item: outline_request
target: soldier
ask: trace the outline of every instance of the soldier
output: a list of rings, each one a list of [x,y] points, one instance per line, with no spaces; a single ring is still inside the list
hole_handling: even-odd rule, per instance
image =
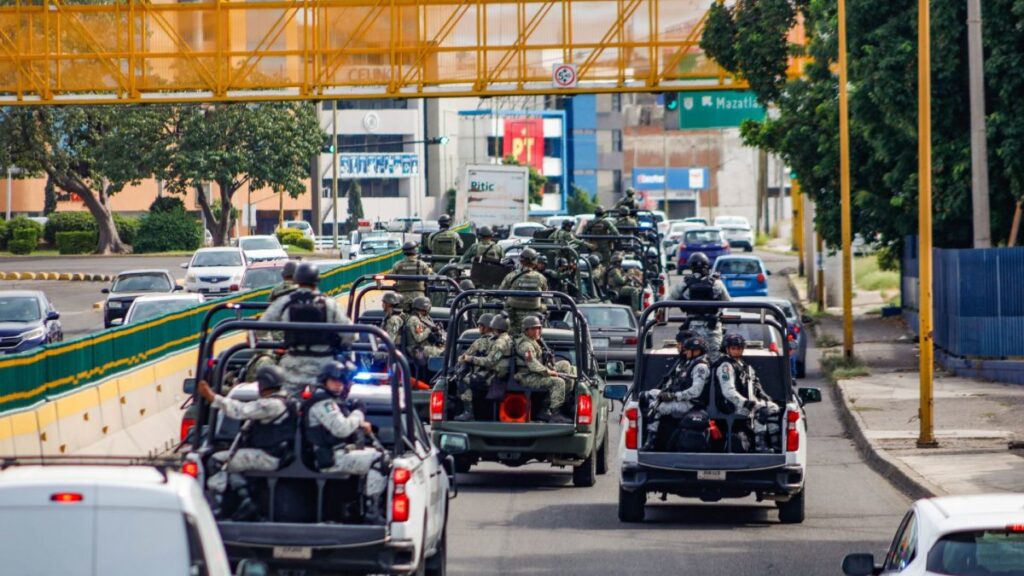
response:
[[[620,234],[614,223],[606,216],[606,212],[602,206],[598,206],[595,210],[595,218],[586,225],[585,233],[589,235],[601,235],[603,236]],[[600,254],[603,263],[609,262],[613,243],[609,240],[593,240],[595,250]]]
[[[539,254],[533,249],[528,247],[520,253],[520,268],[508,274],[503,280],[500,286],[501,290],[548,291],[547,279],[535,269]],[[542,314],[546,309],[542,303],[541,298],[537,297],[511,297],[507,299],[505,306],[508,313],[512,335],[520,334],[521,329],[521,322],[525,316]]]
[[[601,292],[601,288],[604,284],[604,279],[605,269],[598,255],[594,254],[587,255],[587,261],[590,268],[590,276],[596,291]],[[596,298],[600,294],[595,294]]]
[[[635,230],[638,226],[637,211],[635,210],[620,209],[618,217],[615,223],[616,227],[627,227],[632,228],[631,232],[635,235],[639,232]]]
[[[260,319],[265,322],[304,322],[342,324],[352,324],[335,300],[318,292],[319,270],[313,263],[301,262],[295,271],[294,280],[298,287],[296,291],[272,303]],[[331,361],[342,340],[335,334],[319,331],[303,331],[289,330],[283,334],[286,351],[279,363],[287,375],[287,390],[295,395],[303,388],[313,384],[323,365]]]
[[[504,251],[502,247],[494,241],[494,235],[492,229],[486,225],[477,230],[478,241],[467,249],[460,259],[460,263],[464,263],[477,262],[483,260],[490,260],[496,263],[501,261],[504,256]]]
[[[710,260],[702,253],[698,252],[690,258],[689,264],[692,274],[684,276],[684,281],[673,288],[670,298],[674,300],[709,301],[730,301],[730,296],[723,282],[710,271]],[[711,361],[717,360],[721,352],[722,330],[718,310],[690,310],[686,328],[696,332],[704,338],[708,345],[708,354]]]
[[[511,361],[515,353],[515,344],[511,336],[508,332],[508,320],[503,314],[494,314],[490,327],[493,332],[493,340],[490,347],[487,366],[492,373],[495,380],[502,380],[507,379],[511,366]]]
[[[240,473],[255,470],[271,471],[279,469],[283,461],[294,455],[294,443],[298,420],[298,404],[281,389],[286,377],[283,370],[275,366],[263,366],[257,374],[259,397],[256,401],[244,402],[215,394],[206,381],[198,382],[198,393],[215,408],[220,409],[227,417],[245,421],[237,445],[230,450],[218,451],[211,456],[212,462],[219,466],[219,470],[208,478],[207,486],[213,494],[215,514],[219,516],[224,494],[229,484],[238,492],[241,502],[235,513],[236,517],[250,516],[255,510],[245,479]]]
[[[382,307],[384,314],[383,327],[396,346],[400,348],[402,344],[402,327],[406,321],[406,317],[398,306],[401,302],[401,298],[395,292],[386,292],[382,298]]]
[[[578,238],[577,238],[572,229],[574,225],[574,221],[570,219],[566,219],[561,222],[560,228],[553,233],[550,238],[553,242],[557,242],[565,244],[575,249],[583,245],[585,243]]]
[[[556,265],[555,269],[537,268],[546,279],[551,290],[566,292],[569,284],[567,281],[571,276],[567,270],[568,266],[568,262],[565,258],[559,257],[556,260]]]
[[[288,294],[297,289],[297,285],[293,281],[295,271],[298,265],[298,261],[294,260],[289,260],[285,262],[282,272],[282,281],[273,288],[268,298],[268,302],[273,302],[279,298]]]
[[[635,196],[635,189],[629,186],[625,191],[624,197],[617,201],[614,207],[616,210],[635,211],[640,207]]]
[[[781,445],[781,428],[779,420],[780,408],[763,388],[753,368],[744,361],[745,339],[741,334],[731,333],[725,336],[723,343],[726,353],[715,364],[714,372],[722,401],[722,407],[728,413],[750,417],[754,439],[755,451],[760,452],[774,452],[776,447]]]
[[[412,240],[404,244],[402,248],[405,258],[394,265],[388,274],[397,275],[432,275],[433,271],[430,265],[420,260],[417,253],[418,244]],[[402,298],[403,309],[409,313],[413,299],[426,295],[426,285],[424,281],[398,280],[395,284],[395,290]]]
[[[628,298],[631,306],[635,312],[640,310],[642,290],[642,284],[637,283],[634,277],[625,273],[622,268],[623,257],[622,253],[616,252],[611,259],[611,266],[607,272],[606,283],[608,289],[617,293],[620,299]]]
[[[455,417],[455,421],[470,421],[474,420],[473,411],[473,393],[486,388],[487,382],[491,376],[488,359],[493,341],[490,325],[493,319],[493,315],[488,313],[480,316],[476,322],[480,335],[458,359],[461,368],[455,373],[459,376],[457,385],[460,399],[462,403],[462,412]]]
[[[692,410],[706,408],[708,394],[706,390],[711,378],[711,368],[706,355],[707,347],[704,339],[689,332],[680,331],[676,336],[677,350],[680,356],[664,383],[668,385],[646,391],[648,402],[654,402],[650,414],[646,439],[642,450],[651,450],[654,446],[661,418],[668,416],[679,419]]]
[[[303,429],[305,441],[311,445],[315,468],[322,472],[366,476],[366,490],[364,497],[366,523],[379,524],[384,522],[382,499],[387,484],[385,454],[377,447],[365,446],[368,435],[372,435],[372,425],[366,420],[365,409],[361,402],[346,402],[352,386],[352,377],[357,368],[349,362],[344,363],[334,360],[324,366],[317,379],[318,384],[311,397],[303,403]]]
[[[404,342],[408,353],[413,361],[421,367],[427,366],[429,358],[440,357],[443,353],[445,341],[445,334],[441,327],[434,322],[430,316],[431,305],[429,299],[425,297],[419,297],[414,300],[412,305],[413,313],[407,320],[405,326]]]
[[[451,217],[447,214],[443,214],[438,218],[439,231],[431,235],[429,241],[429,246],[431,254],[435,256],[456,256],[463,246],[461,236],[456,232],[450,230],[451,222]]]
[[[566,400],[567,383],[558,373],[544,363],[545,348],[541,343],[541,321],[535,316],[527,316],[522,322],[524,334],[516,340],[516,379],[524,388],[549,392],[548,403],[537,417],[538,421],[553,423],[569,423],[573,421],[559,412]]]

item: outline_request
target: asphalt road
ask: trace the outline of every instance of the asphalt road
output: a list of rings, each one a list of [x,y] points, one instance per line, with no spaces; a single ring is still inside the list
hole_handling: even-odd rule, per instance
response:
[[[664,504],[652,496],[648,499],[647,521],[642,524],[621,524],[617,517],[617,464],[591,488],[573,488],[569,471],[534,464],[513,470],[494,464],[477,465],[470,474],[459,475],[459,495],[452,503],[449,530],[449,569],[456,575],[627,575],[668,574],[711,575],[734,574],[802,576],[839,574],[841,560],[847,552],[867,551],[882,555],[910,502],[865,464],[843,432],[831,394],[818,372],[818,350],[809,350],[808,377],[802,384],[823,387],[825,402],[807,407],[810,432],[806,522],[800,525],[779,525],[773,503],[758,503],[753,499],[707,503],[670,496]],[[773,274],[770,286],[773,295],[789,296],[784,279],[776,272],[796,264],[795,258],[762,254]],[[610,430],[612,441],[618,443],[618,414],[614,415]]]

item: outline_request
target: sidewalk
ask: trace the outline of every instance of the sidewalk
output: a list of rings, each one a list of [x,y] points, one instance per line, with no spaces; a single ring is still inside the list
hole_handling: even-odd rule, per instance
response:
[[[867,313],[868,304],[854,305],[854,332],[855,352],[871,373],[866,376],[837,380],[835,397],[848,432],[871,466],[910,496],[919,497],[997,492],[1024,492],[1024,387],[982,381],[948,375],[937,369],[934,380],[934,431],[939,447],[922,449],[916,446],[919,429],[919,382],[917,341],[898,318],[884,318]],[[840,314],[820,316],[812,326],[818,340],[842,342],[842,319]],[[803,307],[808,304],[801,280],[790,276],[791,284],[800,297]],[[823,350],[823,355],[842,353],[838,348]],[[865,301],[871,301],[870,293],[865,293]]]

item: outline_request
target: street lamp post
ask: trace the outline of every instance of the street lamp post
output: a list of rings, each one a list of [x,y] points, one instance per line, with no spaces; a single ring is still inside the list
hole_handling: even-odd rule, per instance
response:
[[[919,49],[918,74],[919,123],[919,311],[920,432],[917,442],[918,447],[933,447],[937,445],[933,433],[933,344],[932,323],[933,319],[932,268],[932,231],[931,198],[932,192],[931,167],[930,44],[930,9],[929,0],[919,0],[918,29]]]
[[[850,178],[850,159],[848,93],[847,89],[848,79],[848,68],[846,28],[846,0],[838,0],[839,68],[840,74],[839,87],[840,143],[841,196],[841,213],[843,302],[843,346],[845,359],[852,359],[854,351],[854,343],[852,313],[852,236]]]

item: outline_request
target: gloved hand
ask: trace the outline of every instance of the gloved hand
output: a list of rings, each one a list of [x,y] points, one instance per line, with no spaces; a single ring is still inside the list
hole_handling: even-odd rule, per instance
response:
[[[658,399],[664,402],[670,402],[675,400],[675,393],[668,391],[664,391],[659,394]]]
[[[346,400],[346,407],[350,413],[351,412],[358,410],[365,415],[367,411],[365,403],[361,400],[349,399],[351,400]]]
[[[767,424],[769,420],[769,415],[767,410],[758,410],[756,413],[756,417],[757,421],[761,424]]]
[[[752,400],[746,400],[743,404],[743,408],[749,412],[751,412],[756,406],[756,402]]]

